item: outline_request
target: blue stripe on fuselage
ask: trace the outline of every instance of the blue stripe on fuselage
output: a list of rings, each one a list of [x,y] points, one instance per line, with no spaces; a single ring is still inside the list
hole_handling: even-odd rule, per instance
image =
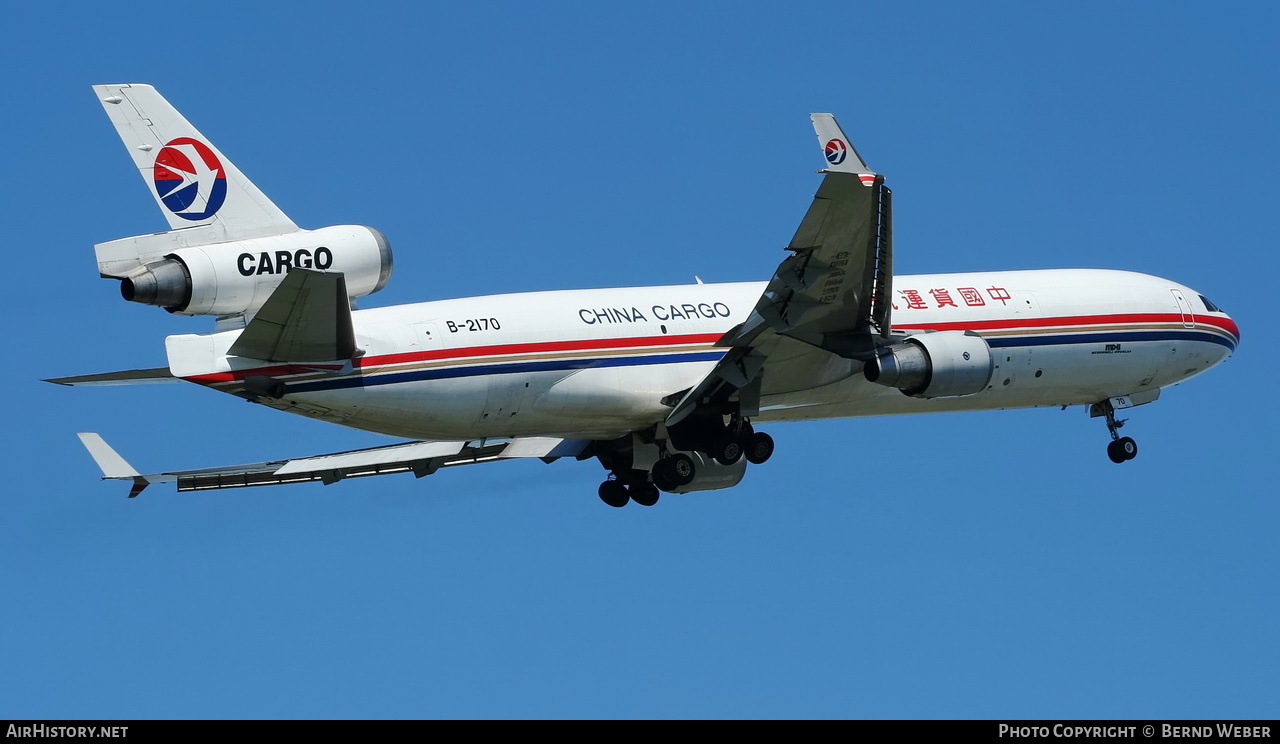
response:
[[[301,393],[328,390],[345,389],[422,381],[544,371],[568,371],[595,368],[712,361],[719,361],[726,352],[714,351],[679,354],[664,354],[593,359],[572,359],[501,363],[439,369],[427,369],[385,374],[349,377],[339,379],[291,384],[287,386],[288,393]]]
[[[1213,332],[1189,331],[1154,331],[1106,332],[1065,335],[1045,335],[994,337],[985,337],[989,345],[993,348],[1041,346],[1150,341],[1194,341],[1216,343],[1234,351],[1236,345],[1230,340]]]

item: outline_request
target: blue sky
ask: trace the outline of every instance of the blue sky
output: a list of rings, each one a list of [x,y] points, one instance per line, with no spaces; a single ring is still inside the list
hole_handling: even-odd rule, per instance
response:
[[[0,718],[301,717],[901,717],[1274,718],[1280,715],[1280,552],[1276,539],[1274,343],[1277,58],[1272,4],[1055,3],[856,3],[436,4],[236,3],[4,9],[8,160],[2,204],[11,269],[6,294],[10,346],[7,484],[0,502]],[[1076,408],[775,425],[778,454],[734,490],[665,498],[656,508],[607,509],[594,496],[602,471],[594,463],[513,463],[339,483],[186,495],[158,486],[131,502],[120,483],[103,483],[73,432],[99,431],[142,470],[215,465],[372,446],[386,439],[297,418],[188,386],[66,390],[38,378],[162,365],[165,334],[207,331],[209,323],[121,301],[115,283],[97,279],[91,244],[165,227],[89,87],[93,82],[152,82],[300,225],[372,224],[392,239],[396,274],[365,306],[512,291],[767,278],[810,200],[821,164],[806,114],[830,110],[895,191],[896,268],[900,273],[1059,267],[1121,268],[1156,274],[1197,287],[1240,322],[1245,344],[1232,360],[1131,414],[1141,456],[1119,467],[1105,458],[1106,428]]]

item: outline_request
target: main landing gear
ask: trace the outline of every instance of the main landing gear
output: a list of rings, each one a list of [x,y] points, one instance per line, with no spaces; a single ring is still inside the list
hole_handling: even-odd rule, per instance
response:
[[[685,454],[676,452],[661,459],[655,464],[651,474],[654,486],[659,490],[669,492],[687,485],[692,482],[696,474],[696,468],[692,458]]]
[[[754,432],[747,441],[745,456],[748,461],[753,464],[762,464],[768,460],[772,455],[774,451],[774,442],[771,436],[762,432]]]
[[[774,440],[767,434],[755,431],[747,419],[734,415],[726,426],[720,416],[708,417],[682,433],[661,440],[643,439],[637,434],[606,442],[597,442],[593,453],[611,474],[599,487],[598,495],[605,504],[619,509],[632,501],[643,506],[653,506],[658,502],[661,492],[683,492],[691,490],[711,490],[731,487],[740,481],[746,467],[743,459],[752,464],[763,464],[774,453]],[[646,446],[649,451],[643,456],[637,456]]]
[[[1106,424],[1112,440],[1107,447],[1107,453],[1112,462],[1119,464],[1135,458],[1138,452],[1138,448],[1134,439],[1130,437],[1119,437],[1118,430],[1125,425],[1126,420],[1117,420],[1115,416],[1115,408],[1109,400],[1094,405],[1091,413],[1105,417]]]
[[[643,506],[654,506],[659,500],[661,491],[673,491],[692,482],[696,474],[696,467],[692,458],[685,454],[677,452],[662,458],[655,463],[651,472],[640,470],[628,470],[616,471],[600,485],[598,493],[602,501],[608,505],[618,508],[625,506],[631,501]]]
[[[628,483],[616,479],[603,481],[598,491],[599,496],[604,503],[615,508],[625,507],[629,501],[634,501],[643,506],[653,506],[658,502],[660,495],[658,488],[652,483],[636,481]]]
[[[732,465],[744,456],[751,464],[762,464],[770,458],[774,451],[774,442],[768,434],[761,432],[755,432],[749,421],[735,416],[706,453],[722,465]]]

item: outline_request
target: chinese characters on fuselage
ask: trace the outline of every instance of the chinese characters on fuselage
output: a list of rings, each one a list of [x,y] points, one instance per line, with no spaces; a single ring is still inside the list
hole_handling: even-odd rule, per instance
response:
[[[975,287],[939,288],[931,288],[927,290],[911,289],[896,289],[897,298],[891,303],[894,310],[937,309],[948,307],[959,308],[956,296],[963,305],[969,307],[983,307],[995,302],[1005,305],[1013,298],[1007,288],[991,286],[983,290]]]

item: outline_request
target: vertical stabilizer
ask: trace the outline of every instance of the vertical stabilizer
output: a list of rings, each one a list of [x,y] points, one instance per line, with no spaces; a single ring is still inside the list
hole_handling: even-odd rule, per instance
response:
[[[200,238],[186,244],[204,244],[290,233],[298,230],[297,226],[251,182],[205,137],[196,129],[152,86],[143,84],[93,85],[94,90],[130,154],[135,165],[173,230],[201,227]]]

